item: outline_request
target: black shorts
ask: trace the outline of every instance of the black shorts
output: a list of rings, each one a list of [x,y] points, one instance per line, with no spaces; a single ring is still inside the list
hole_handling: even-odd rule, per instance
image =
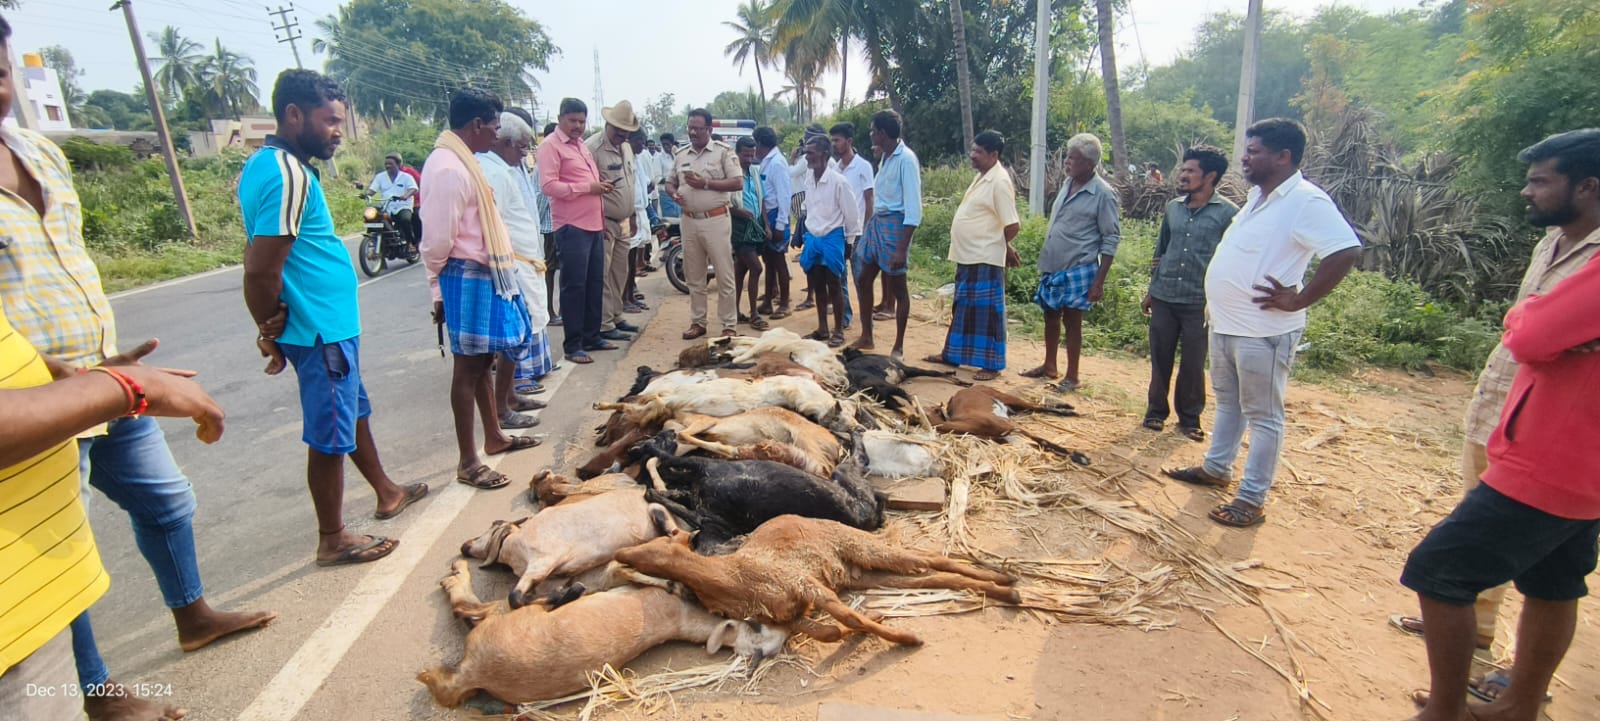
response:
[[[1600,520],[1574,520],[1554,516],[1505,496],[1485,483],[1473,489],[1449,516],[1435,526],[1410,554],[1400,580],[1403,585],[1430,599],[1457,605],[1472,605],[1481,592],[1512,581],[1524,596],[1547,601],[1573,601],[1589,594],[1584,578],[1595,570],[1600,551]]]
[[[560,266],[560,259],[557,244],[555,240],[554,233],[543,233],[544,247],[544,252],[547,272],[557,270]]]

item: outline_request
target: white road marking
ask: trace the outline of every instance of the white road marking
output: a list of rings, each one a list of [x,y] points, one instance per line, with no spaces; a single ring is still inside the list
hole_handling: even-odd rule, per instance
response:
[[[114,293],[108,296],[108,300],[116,300],[141,294],[152,291],[177,285],[223,273],[242,269],[242,265],[229,265],[223,267],[191,275],[160,282]]]
[[[406,579],[477,492],[461,483],[449,482],[445,488],[433,490],[432,499],[417,519],[406,531],[398,548],[388,557],[376,562],[335,610],[284,665],[280,671],[239,715],[236,721],[291,721],[318,690],[365,630],[398,591]],[[545,381],[551,395],[556,392],[571,372],[571,365],[567,364]],[[486,465],[496,469],[507,455],[487,457]]]

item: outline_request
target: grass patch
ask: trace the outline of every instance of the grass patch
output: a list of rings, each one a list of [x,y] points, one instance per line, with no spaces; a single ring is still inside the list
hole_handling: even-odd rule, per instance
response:
[[[100,272],[104,290],[109,294],[169,279],[200,273],[240,262],[242,251],[242,242],[237,247],[226,249],[212,249],[179,244],[171,244],[154,251],[129,251],[113,256],[90,252]]]

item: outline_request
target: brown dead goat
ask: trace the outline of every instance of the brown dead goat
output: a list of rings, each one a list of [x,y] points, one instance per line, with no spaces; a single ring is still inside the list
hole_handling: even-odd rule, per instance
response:
[[[1064,416],[1077,416],[1071,405],[1064,403],[1050,405],[1035,403],[987,386],[975,386],[956,392],[946,403],[942,411],[936,409],[932,418],[935,429],[942,433],[967,434],[996,441],[1003,441],[1007,436],[1015,434],[1028,438],[1046,450],[1066,456],[1079,465],[1089,465],[1090,461],[1083,453],[1067,448],[1018,426],[1008,418],[1011,412],[1036,412]]]
[[[557,698],[589,687],[588,676],[608,665],[619,669],[648,649],[673,640],[705,644],[708,654],[730,644],[738,655],[760,658],[781,652],[788,636],[780,630],[714,616],[696,603],[653,586],[628,586],[584,596],[582,586],[573,586],[551,599],[512,610],[504,603],[483,603],[472,590],[468,563],[458,560],[440,585],[448,595],[454,615],[469,624],[463,659],[456,668],[440,666],[421,672],[416,679],[427,686],[436,704],[450,708],[458,707],[478,689],[511,704]]]
[[[726,617],[758,620],[827,642],[840,640],[845,632],[834,624],[809,619],[814,609],[826,612],[852,631],[868,632],[897,644],[920,645],[920,638],[908,631],[891,628],[849,607],[838,597],[838,591],[881,588],[973,590],[1012,604],[1020,601],[1012,576],[924,551],[896,548],[876,535],[832,521],[785,515],[769,520],[754,531],[737,551],[724,556],[701,556],[691,550],[689,534],[681,531],[616,553],[616,561],[650,576],[676,581],[689,588],[708,610]]]
[[[680,412],[661,424],[621,427],[625,422],[618,411],[618,422],[612,430],[621,434],[577,470],[578,477],[587,479],[612,470],[621,471],[629,449],[665,429],[677,430],[680,440],[726,457],[747,458],[783,462],[824,477],[830,475],[842,453],[841,445],[833,433],[795,412],[779,407],[763,407],[722,418],[689,412]],[[732,450],[759,445],[763,440],[786,445],[778,448],[769,444],[761,449],[748,451]]]

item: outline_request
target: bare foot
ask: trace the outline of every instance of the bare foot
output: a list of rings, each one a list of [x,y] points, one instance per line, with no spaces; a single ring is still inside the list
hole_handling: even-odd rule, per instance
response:
[[[90,721],[174,721],[184,718],[188,711],[179,707],[168,706],[164,707],[135,695],[114,680],[108,680],[103,689],[105,693],[85,697],[84,710]]]
[[[174,617],[177,622],[180,647],[184,652],[192,652],[226,636],[242,631],[264,627],[276,619],[279,614],[270,611],[224,612],[211,609],[203,598],[188,606],[174,611]]]
[[[873,338],[863,336],[849,346],[862,351],[871,351],[875,349]]]

